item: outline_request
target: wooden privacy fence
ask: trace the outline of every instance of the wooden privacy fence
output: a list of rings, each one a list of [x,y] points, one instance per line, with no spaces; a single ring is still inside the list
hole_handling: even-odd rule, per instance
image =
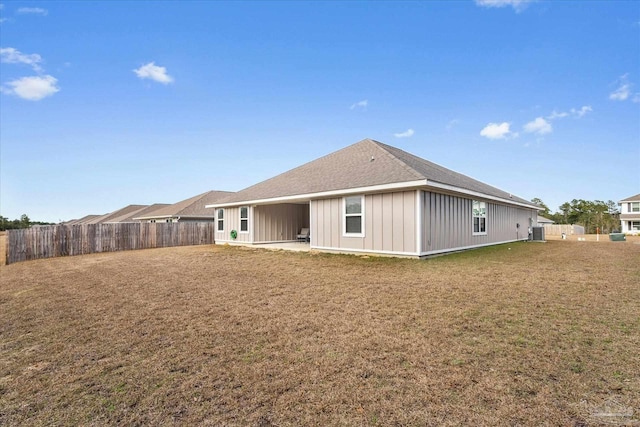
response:
[[[7,239],[6,264],[43,258],[79,255],[84,254],[153,248],[209,244],[214,244],[214,223],[178,222],[176,223],[127,223],[74,225],[68,226],[62,225],[13,230],[8,230]]]
[[[545,224],[544,227],[546,235],[561,235],[563,232],[567,235],[581,235],[585,234],[585,230],[583,226],[578,225],[560,224]]]

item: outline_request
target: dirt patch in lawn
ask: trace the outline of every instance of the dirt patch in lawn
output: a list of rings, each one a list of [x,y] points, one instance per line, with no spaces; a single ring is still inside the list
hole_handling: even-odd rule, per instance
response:
[[[573,241],[553,241],[546,243],[515,243],[420,261],[415,260],[283,252],[216,246],[183,247],[60,258],[21,263],[0,267],[0,425],[252,425],[256,426],[347,425],[596,425],[608,422],[631,425],[640,421],[640,245],[624,242],[581,243]]]

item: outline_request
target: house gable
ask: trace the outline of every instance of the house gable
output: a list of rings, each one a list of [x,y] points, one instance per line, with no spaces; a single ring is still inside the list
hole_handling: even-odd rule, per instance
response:
[[[242,190],[208,207],[236,206],[243,203],[257,204],[281,202],[298,198],[301,200],[359,192],[378,192],[432,186],[443,191],[467,193],[471,196],[483,196],[494,199],[498,199],[507,204],[518,204],[533,208],[538,208],[534,204],[511,194],[388,145],[370,139],[366,139],[352,145]]]

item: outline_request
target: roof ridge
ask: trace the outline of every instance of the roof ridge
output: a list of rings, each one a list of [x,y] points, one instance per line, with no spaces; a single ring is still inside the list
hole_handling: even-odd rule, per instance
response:
[[[397,162],[406,170],[411,173],[419,179],[427,179],[424,175],[420,173],[412,167],[389,151],[387,148],[389,146],[381,142],[368,138],[366,139],[376,145],[379,149],[383,150],[391,159]],[[404,152],[404,150],[398,149],[399,150]],[[407,154],[411,154],[406,152],[405,152]]]

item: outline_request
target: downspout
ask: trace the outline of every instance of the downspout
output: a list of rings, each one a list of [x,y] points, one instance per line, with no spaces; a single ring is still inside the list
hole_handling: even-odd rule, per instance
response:
[[[422,200],[423,190],[419,189],[420,190],[416,190],[416,235],[416,253],[419,258],[422,252],[422,245],[423,237],[422,233],[423,229],[423,211]]]

